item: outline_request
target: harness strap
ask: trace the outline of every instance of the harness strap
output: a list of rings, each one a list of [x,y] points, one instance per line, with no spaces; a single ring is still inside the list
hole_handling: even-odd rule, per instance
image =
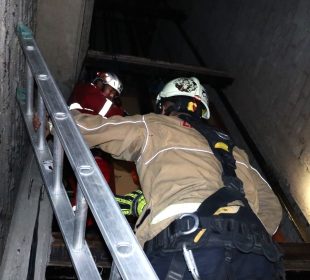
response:
[[[200,120],[194,118],[187,115],[179,115],[179,118],[187,122],[195,129],[206,138],[212,151],[214,155],[220,162],[222,166],[222,180],[225,187],[229,187],[234,189],[238,191],[243,195],[244,195],[243,183],[236,175],[235,171],[236,167],[236,163],[235,159],[233,155],[233,149],[235,145],[230,136],[211,127],[204,123]]]
[[[186,270],[186,266],[184,258],[182,254],[175,254],[171,261],[167,275],[165,279],[166,280],[182,280],[184,276]]]

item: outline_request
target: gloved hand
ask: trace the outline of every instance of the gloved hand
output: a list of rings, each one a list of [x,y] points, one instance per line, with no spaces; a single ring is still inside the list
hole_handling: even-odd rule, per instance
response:
[[[119,205],[121,209],[123,214],[127,216],[127,215],[131,215],[135,217],[139,217],[141,214],[146,204],[146,201],[142,191],[141,190],[137,190],[124,195],[115,195],[115,198]]]

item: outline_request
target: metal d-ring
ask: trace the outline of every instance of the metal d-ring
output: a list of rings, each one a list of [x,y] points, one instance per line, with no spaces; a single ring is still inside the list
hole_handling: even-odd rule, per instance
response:
[[[194,232],[198,229],[199,225],[199,219],[197,215],[192,213],[184,213],[186,214],[182,214],[179,218],[180,220],[184,218],[185,217],[190,217],[194,219],[194,224],[192,228],[186,231],[181,231],[180,230],[179,235],[186,235],[190,234]]]

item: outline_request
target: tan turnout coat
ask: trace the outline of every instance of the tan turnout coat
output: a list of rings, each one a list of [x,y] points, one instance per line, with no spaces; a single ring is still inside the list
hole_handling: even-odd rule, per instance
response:
[[[177,117],[152,114],[123,117],[117,116],[105,119],[100,116],[90,115],[72,111],[77,124],[84,138],[90,147],[97,146],[109,153],[115,158],[135,162],[144,195],[148,204],[138,221],[138,225],[148,208],[150,212],[141,225],[135,229],[137,237],[141,244],[151,239],[172,222],[176,217],[170,217],[152,225],[153,218],[167,207],[174,204],[199,203],[222,187],[221,176],[222,172],[221,165],[212,152],[207,141],[199,132]],[[244,182],[244,189],[251,206],[270,234],[274,233],[279,225],[282,215],[282,210],[278,200],[267,183],[249,163],[246,153],[238,148],[233,148],[237,166],[236,174]]]

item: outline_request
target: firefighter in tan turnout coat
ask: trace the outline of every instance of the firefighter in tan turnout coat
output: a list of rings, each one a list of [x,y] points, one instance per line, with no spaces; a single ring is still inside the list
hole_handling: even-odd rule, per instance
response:
[[[229,136],[207,125],[203,119],[209,119],[208,95],[196,77],[174,79],[168,83],[159,94],[156,101],[158,114],[137,115],[124,117],[116,116],[106,119],[99,115],[84,114],[76,110],[71,111],[78,126],[89,147],[98,147],[111,154],[114,158],[135,162],[146,204],[135,226],[135,233],[160,279],[281,279],[281,256],[271,238],[277,229],[282,218],[282,210],[278,200],[268,184],[250,164],[246,152],[234,146]]]

